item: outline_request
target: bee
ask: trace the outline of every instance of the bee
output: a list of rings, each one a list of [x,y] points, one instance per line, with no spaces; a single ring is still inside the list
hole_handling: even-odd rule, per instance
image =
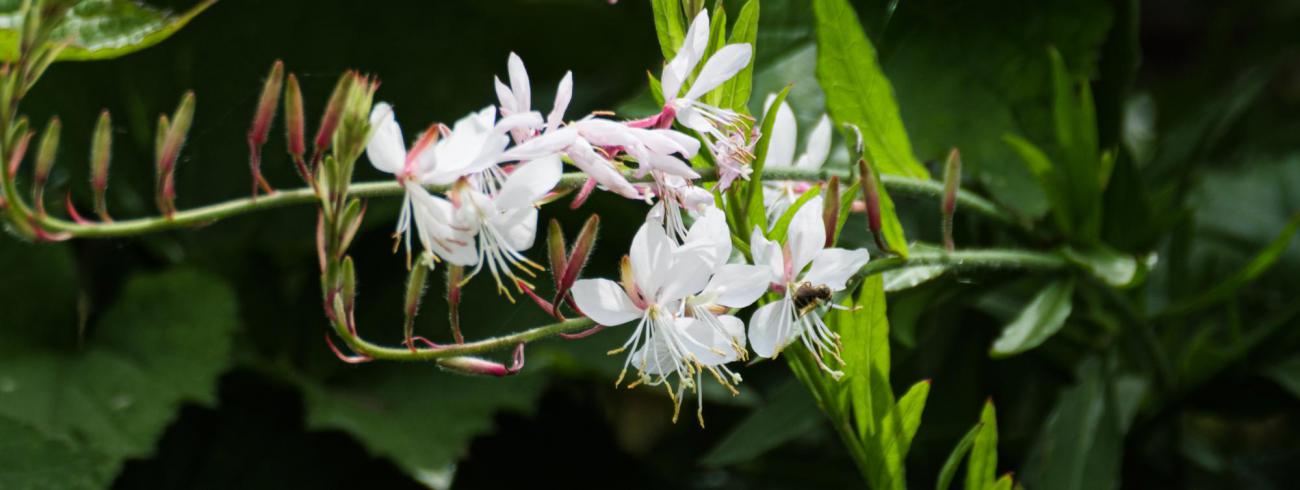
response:
[[[832,291],[828,286],[822,285],[814,285],[808,282],[803,282],[797,286],[793,294],[793,301],[794,305],[799,312],[799,317],[804,315],[818,306],[823,302],[831,300]]]

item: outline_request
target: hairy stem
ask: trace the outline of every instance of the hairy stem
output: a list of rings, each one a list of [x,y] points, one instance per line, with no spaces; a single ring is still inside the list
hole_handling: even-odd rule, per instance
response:
[[[289,190],[280,190],[268,195],[236,199],[177,212],[171,217],[148,217],[99,223],[77,223],[48,216],[35,216],[36,221],[47,230],[68,233],[77,238],[100,238],[130,236],[178,228],[208,225],[227,218],[264,210],[295,205],[319,204],[316,192],[309,187]],[[944,190],[941,182],[886,175],[881,178],[891,192],[942,199]],[[991,202],[975,194],[961,191],[957,199],[962,208],[987,217],[999,223],[1019,226],[1019,222],[1001,210]],[[811,170],[792,168],[775,168],[764,171],[763,181],[821,181],[835,175],[845,178],[847,173],[831,170]],[[396,181],[379,182],[357,183],[349,185],[349,195],[362,198],[396,196],[405,192]],[[566,191],[579,188],[587,180],[584,173],[567,173],[561,179],[556,191]],[[717,179],[714,171],[702,171],[701,181]],[[430,191],[444,191],[443,187],[430,185]]]

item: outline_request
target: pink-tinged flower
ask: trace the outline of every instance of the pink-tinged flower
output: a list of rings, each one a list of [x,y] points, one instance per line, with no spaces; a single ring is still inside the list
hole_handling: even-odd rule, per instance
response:
[[[795,160],[798,132],[797,121],[789,105],[783,101],[776,113],[764,164],[764,169],[798,168],[811,170],[821,168],[829,154],[831,145],[832,129],[830,119],[823,114],[806,141],[804,153]],[[764,200],[770,222],[779,218],[784,212],[800,195],[811,187],[808,183],[796,181],[767,181],[764,186]],[[765,117],[775,99],[775,95],[769,94],[764,105]]]
[[[466,280],[476,275],[486,266],[496,281],[498,291],[513,300],[506,286],[506,282],[520,289],[520,284],[532,285],[516,274],[516,269],[531,277],[536,277],[533,269],[542,270],[541,266],[525,257],[522,253],[532,247],[536,236],[537,209],[535,204],[554,188],[561,178],[562,164],[558,156],[550,155],[519,164],[509,174],[483,173],[482,180],[492,179],[491,183],[477,182],[473,179],[464,179],[457,183],[449,193],[455,204],[453,225],[476,239],[452,247],[453,256],[447,257],[448,261],[461,266],[475,266],[466,276]],[[503,275],[511,280],[502,282]]]
[[[750,63],[752,56],[752,46],[744,43],[727,45],[714,52],[707,60],[691,86],[682,94],[683,85],[703,59],[709,44],[710,25],[707,10],[701,10],[688,29],[683,45],[662,72],[661,86],[665,104],[660,114],[646,121],[658,127],[667,127],[673,120],[703,135],[719,167],[720,177],[719,185],[724,189],[735,178],[749,178],[748,164],[753,157],[745,116],[734,111],[710,105],[698,99],[733,77]]]
[[[756,291],[744,275],[724,265],[730,252],[730,239],[720,240],[727,232],[724,215],[714,207],[692,226],[687,242],[679,244],[653,223],[644,224],[634,238],[630,252],[623,262],[621,283],[605,279],[577,280],[571,291],[580,310],[601,326],[615,326],[639,320],[630,338],[617,352],[630,351],[619,379],[620,385],[629,365],[634,366],[640,375],[634,384],[665,385],[678,409],[685,389],[699,393],[699,386],[706,371],[732,391],[741,378],[724,365],[745,356],[744,322],[734,316],[714,313],[713,308],[744,307],[756,300],[767,289],[764,281]]]
[[[773,358],[797,338],[811,351],[821,367],[838,378],[840,372],[829,368],[822,358],[828,354],[839,360],[839,337],[827,327],[821,318],[832,294],[845,289],[847,280],[869,261],[869,252],[864,249],[847,250],[836,248],[826,248],[821,196],[809,200],[795,214],[789,225],[786,242],[781,244],[766,239],[756,226],[751,237],[751,252],[756,264],[766,266],[769,280],[783,296],[780,300],[760,307],[750,319],[749,338],[757,355]]]
[[[426,253],[432,253],[444,258],[454,257],[452,245],[465,243],[470,236],[452,226],[452,205],[446,200],[431,194],[422,186],[422,176],[433,174],[436,170],[437,162],[433,145],[440,133],[438,127],[434,126],[424,132],[409,151],[404,144],[402,131],[389,104],[380,102],[371,110],[370,123],[373,129],[366,148],[368,158],[373,166],[379,170],[394,175],[406,191],[395,233],[405,245],[409,257],[411,248],[410,239],[412,231],[416,230]]]

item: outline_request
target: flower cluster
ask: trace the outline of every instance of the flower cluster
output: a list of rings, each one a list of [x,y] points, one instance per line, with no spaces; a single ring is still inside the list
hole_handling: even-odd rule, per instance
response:
[[[498,103],[465,116],[450,127],[433,123],[407,147],[390,104],[376,103],[369,115],[373,133],[365,150],[373,166],[399,180],[406,193],[395,236],[411,256],[412,235],[417,237],[430,267],[441,260],[466,269],[462,283],[486,268],[496,280],[498,292],[512,299],[510,287],[537,299],[528,280],[543,268],[523,255],[535,243],[538,204],[557,191],[566,162],[586,175],[574,206],[596,189],[653,204],[623,260],[620,280],[571,278],[558,295],[571,294],[570,305],[599,325],[610,327],[636,322],[629,339],[613,353],[627,352],[619,385],[631,367],[638,373],[631,385],[663,386],[678,408],[688,389],[698,396],[706,374],[734,393],[741,377],[727,364],[749,358],[750,344],[757,355],[770,359],[797,340],[806,346],[824,369],[838,376],[839,340],[819,317],[833,305],[831,298],[868,259],[867,251],[829,248],[821,198],[797,199],[809,186],[779,181],[762,187],[768,218],[754,225],[745,254],[733,250],[733,227],[723,208],[733,181],[750,178],[753,149],[760,137],[749,116],[703,102],[704,97],[749,65],[753,47],[742,42],[710,50],[709,14],[702,10],[690,25],[682,47],[661,73],[664,104],[659,113],[642,119],[620,120],[596,113],[571,122],[564,119],[573,91],[573,73],[566,73],[558,85],[553,107],[544,115],[532,107],[531,81],[520,57],[510,54],[507,80],[494,80]],[[765,166],[818,168],[830,153],[830,121],[823,116],[800,159],[794,160],[796,129],[791,109],[768,98],[767,112],[776,111]],[[716,184],[707,188],[695,182],[701,177],[690,162],[704,150],[716,169]],[[747,323],[733,314],[766,298]],[[800,206],[777,233],[777,218],[794,205]],[[549,311],[559,317],[560,296]]]

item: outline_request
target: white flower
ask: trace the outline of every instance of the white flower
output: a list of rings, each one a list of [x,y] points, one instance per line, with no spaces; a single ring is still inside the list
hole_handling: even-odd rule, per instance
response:
[[[449,193],[455,204],[453,225],[478,240],[451,247],[453,255],[445,258],[458,265],[475,267],[466,276],[466,281],[478,274],[486,265],[496,281],[498,291],[513,300],[502,279],[503,275],[510,279],[509,283],[517,288],[533,286],[515,274],[516,268],[531,277],[536,277],[532,269],[543,270],[541,266],[521,254],[534,244],[538,211],[535,204],[556,186],[561,177],[562,163],[557,155],[550,155],[519,164],[508,175],[493,166],[494,173],[485,173],[493,179],[493,185],[475,184],[469,179],[461,180]]]
[[[796,212],[790,224],[784,246],[766,239],[756,226],[753,232],[750,245],[755,264],[767,266],[768,279],[783,296],[780,300],[760,307],[750,319],[749,339],[756,353],[763,357],[774,357],[797,337],[814,355],[820,366],[838,377],[838,372],[830,369],[821,358],[828,353],[839,360],[838,336],[827,327],[820,317],[823,305],[833,293],[844,289],[849,278],[869,261],[869,252],[864,249],[849,250],[825,247],[826,233],[822,219],[822,198],[818,196],[809,200]]]
[[[796,118],[788,104],[783,101],[777,110],[764,163],[764,169],[783,168],[818,169],[823,165],[830,151],[832,131],[830,119],[824,114],[809,136],[805,146],[805,152],[796,159],[794,158],[798,133]],[[764,186],[764,198],[769,220],[774,222],[804,192],[810,187],[809,183],[794,181],[767,181]],[[775,99],[776,95],[770,94],[764,104],[765,117]]]
[[[749,170],[747,166],[753,157],[745,128],[746,117],[738,113],[702,102],[698,99],[730,79],[749,64],[752,56],[752,46],[744,43],[726,45],[711,55],[686,93],[679,96],[683,84],[703,58],[709,44],[710,25],[707,10],[701,10],[688,29],[683,46],[663,70],[661,87],[666,104],[657,122],[662,128],[671,118],[704,136],[717,162],[720,174],[719,184],[724,188],[736,177],[748,178]]]
[[[571,289],[578,308],[599,325],[615,326],[639,320],[627,343],[613,353],[630,350],[617,384],[621,384],[628,366],[635,366],[639,373],[637,384],[664,385],[679,409],[683,391],[689,388],[699,394],[699,386],[706,371],[731,390],[741,379],[724,365],[745,356],[744,323],[736,317],[711,311],[712,306],[744,307],[756,300],[766,289],[766,282],[755,293],[752,281],[747,284],[745,275],[723,265],[730,253],[730,239],[718,240],[718,232],[727,233],[724,215],[716,208],[703,216],[692,228],[689,240],[680,246],[661,227],[648,223],[642,226],[634,238],[630,252],[623,262],[621,283],[603,279],[578,280]],[[675,375],[677,387],[671,386]]]
[[[440,132],[436,125],[425,131],[408,152],[403,141],[402,131],[389,104],[382,102],[375,105],[370,116],[370,122],[373,128],[371,139],[367,144],[367,155],[374,168],[394,175],[406,191],[395,234],[405,245],[409,260],[411,231],[416,230],[426,253],[434,253],[444,258],[454,257],[453,246],[465,243],[469,237],[465,232],[452,226],[452,205],[444,199],[430,194],[422,185],[424,176],[436,174],[438,162],[434,148]],[[430,267],[435,261],[429,260]]]

